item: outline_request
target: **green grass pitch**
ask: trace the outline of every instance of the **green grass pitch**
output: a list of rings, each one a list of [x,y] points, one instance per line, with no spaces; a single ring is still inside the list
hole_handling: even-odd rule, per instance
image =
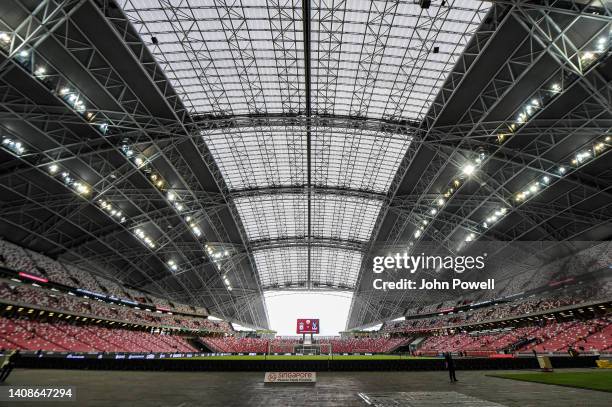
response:
[[[595,370],[590,372],[563,372],[541,373],[507,373],[490,375],[488,376],[517,380],[556,385],[602,391],[612,392],[612,371],[599,371]]]

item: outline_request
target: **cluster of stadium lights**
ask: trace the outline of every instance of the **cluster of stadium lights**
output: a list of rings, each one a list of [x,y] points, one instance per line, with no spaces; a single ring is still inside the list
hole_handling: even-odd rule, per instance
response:
[[[116,218],[119,222],[120,223],[124,223],[126,222],[126,218],[121,211],[117,209],[110,203],[102,199],[101,198],[98,202],[101,208],[106,211],[109,215],[110,216]]]
[[[591,51],[586,51],[581,54],[580,59],[582,63],[586,66],[590,65],[596,61],[598,57],[598,54],[601,55],[605,53],[607,48],[609,44],[609,37],[603,36],[597,39],[595,43],[595,50]]]
[[[180,199],[176,193],[172,191],[168,191],[166,195],[167,199],[171,202],[174,207],[178,212],[182,212],[185,208]]]
[[[223,280],[226,285],[227,289],[230,291],[232,291],[232,288],[229,280],[227,276],[228,275],[224,276]]]
[[[187,209],[181,198],[177,191],[168,190],[166,182],[162,176],[153,170],[149,164],[145,156],[137,152],[124,141],[121,147],[123,154],[148,176],[155,187],[165,194],[166,199],[170,203],[177,213],[181,215],[193,234],[197,238],[201,238],[203,234],[202,230],[193,216],[182,214]],[[179,267],[175,260],[171,259],[166,262],[169,269],[175,273],[179,271]],[[212,253],[208,252],[209,256]],[[145,241],[147,245],[151,246]],[[143,239],[140,235],[139,238]]]
[[[159,174],[148,164],[148,160],[144,155],[137,152],[124,141],[120,148],[121,152],[139,169],[144,172],[154,186],[161,192],[165,194],[166,198],[177,212],[180,213],[184,211],[185,207],[177,193],[166,188],[167,184],[163,177]],[[155,248],[155,245],[151,238],[141,229],[137,229],[133,232],[140,239],[150,248]],[[202,233],[199,227],[192,221],[190,216],[186,216],[185,220],[189,225],[192,232],[196,237],[200,237]],[[179,271],[179,265],[174,259],[170,259],[165,263],[171,272],[175,273]]]
[[[592,148],[579,151],[574,154],[574,158],[572,158],[570,167],[575,169],[583,165],[592,160],[612,146],[612,136],[607,135],[595,142]],[[551,185],[552,179],[549,175],[545,175],[525,186],[522,191],[516,194],[514,199],[518,206],[533,197]],[[489,215],[482,224],[482,229],[487,229],[500,220],[508,214],[508,208],[500,208]],[[560,179],[568,173],[567,167],[561,165],[557,170],[558,179]],[[465,238],[465,242],[470,242],[476,239],[477,232],[471,231]]]
[[[482,227],[486,229],[498,221],[506,215],[508,211],[507,208],[503,207],[497,210],[496,210],[488,216],[487,216],[486,220],[482,223]]]
[[[88,195],[91,191],[91,187],[81,181],[76,180],[68,171],[61,170],[58,164],[52,164],[48,167],[49,175],[54,176],[59,175],[64,183],[80,195]],[[97,203],[102,210],[110,217],[116,221],[123,224],[127,221],[126,216],[110,202],[100,199]],[[136,228],[133,233],[147,246],[153,250],[156,246],[152,239],[140,228]]]
[[[556,171],[559,179],[565,176],[568,172],[568,167],[575,169],[589,162],[604,152],[612,146],[612,136],[606,135],[594,143],[592,147],[576,152],[567,167],[563,166],[558,167]],[[514,199],[517,204],[523,203],[551,185],[552,180],[550,175],[545,175],[526,186],[521,192],[517,193]],[[442,196],[435,201],[437,207],[430,209],[429,214],[435,217],[461,184],[461,179],[457,178],[453,180],[452,184]],[[508,213],[508,208],[502,207],[489,214],[481,224],[482,232],[505,217]],[[468,163],[462,169],[462,174],[468,176],[474,173],[478,165],[482,162],[485,155],[481,154],[474,164]],[[468,243],[474,241],[480,232],[475,230],[470,230],[464,239],[464,243]],[[429,222],[426,220],[422,220],[422,224],[419,225],[414,233],[414,238],[419,238],[422,234],[426,226]],[[410,241],[409,246],[415,245],[413,241]]]
[[[181,201],[180,197],[176,193],[172,191],[168,191],[166,195],[168,200],[179,213],[183,212],[185,209],[185,205]],[[191,231],[196,238],[201,238],[203,234],[201,229],[197,223],[191,215],[184,216],[184,220],[188,225]]]
[[[139,168],[140,168],[145,165],[146,161],[146,157],[142,155],[136,153],[128,144],[124,142],[121,146],[121,150],[126,157],[131,161]]]
[[[133,233],[146,245],[150,248],[153,249],[157,246],[156,245],[152,239],[140,228],[136,228]]]
[[[428,215],[434,220],[437,215],[443,209],[449,200],[456,192],[463,183],[465,178],[473,174],[479,167],[482,163],[485,157],[484,152],[480,152],[476,158],[468,161],[464,164],[459,175],[453,179],[451,183],[439,197],[435,199],[432,206],[428,211]],[[427,219],[423,219],[415,231],[413,236],[416,239],[420,238],[426,226],[429,222]],[[414,245],[414,241],[410,241],[409,245]]]
[[[550,184],[551,180],[550,176],[546,175],[530,184],[520,192],[516,194],[515,199],[516,202],[521,202],[525,201],[534,196],[544,189]],[[562,172],[564,173],[566,172],[565,167],[560,167]]]
[[[191,216],[186,216],[185,219],[191,229],[193,234],[197,237],[200,238],[202,235],[202,231],[198,225],[193,219]]]
[[[230,255],[229,250],[225,249],[221,249],[217,250],[206,243],[205,248],[207,253],[212,260],[219,269],[221,268],[221,260],[227,259]],[[228,290],[232,292],[232,287],[226,272],[223,276],[222,279]]]
[[[88,184],[83,181],[77,179],[66,170],[62,170],[57,164],[53,164],[48,167],[49,174],[55,177],[59,176],[59,177],[64,184],[80,195],[86,196],[91,193],[91,188]]]
[[[52,164],[48,168],[49,173],[53,176],[59,173],[63,182],[74,190],[79,194],[83,195],[87,195],[91,192],[91,188],[86,184],[84,182],[75,180],[67,171],[60,171],[60,167],[56,164]],[[121,210],[117,209],[113,204],[105,200],[101,199],[98,202],[99,207],[110,217],[120,223],[124,223],[128,220]],[[140,229],[136,229],[135,234],[149,247],[154,248],[155,246],[149,237],[144,234]]]
[[[220,268],[221,266],[221,261],[226,259],[230,256],[230,252],[226,249],[215,250],[214,248],[207,244],[205,246],[206,251],[215,264]]]
[[[108,122],[101,120],[96,120],[96,113],[87,108],[86,104],[84,99],[70,82],[64,78],[59,79],[59,73],[52,70],[48,65],[43,62],[35,61],[32,50],[23,49],[15,55],[15,59],[22,67],[30,72],[42,83],[50,90],[58,95],[75,111],[88,121],[92,123],[104,136],[108,130]],[[8,49],[12,40],[12,34],[5,32],[0,32],[0,48]]]
[[[124,141],[120,149],[125,156],[136,165],[136,167],[142,170],[147,176],[156,188],[163,192],[167,191],[166,190],[166,183],[162,176],[154,171],[152,167],[148,163],[147,158],[143,155],[138,153]]]
[[[167,264],[171,271],[176,272],[180,271],[179,270],[179,267],[175,260],[171,259],[167,261]]]
[[[140,169],[147,174],[147,176],[156,188],[165,194],[166,198],[178,213],[182,213],[186,208],[179,195],[175,192],[166,188],[167,183],[161,175],[154,171],[152,167],[148,165],[146,157],[143,155],[138,153],[124,141],[121,147],[122,153]],[[191,230],[194,235],[199,238],[202,236],[202,232],[191,216],[185,216],[184,219],[188,223]]]
[[[16,155],[19,156],[23,155],[26,151],[26,149],[22,142],[6,137],[4,137],[2,141],[2,145],[6,148],[11,151]]]
[[[191,231],[196,238],[202,238],[203,232],[196,220],[193,216],[185,214],[186,207],[180,195],[175,191],[166,189],[167,184],[163,177],[150,167],[145,156],[137,152],[125,142],[121,146],[122,153],[140,169],[147,174],[147,176],[151,181],[165,196],[167,200],[188,225]],[[214,252],[210,246],[206,245],[205,247],[208,255],[219,268],[220,266],[218,260],[225,256],[221,253]],[[166,264],[173,273],[179,272],[180,268],[178,264],[174,259],[169,259]],[[147,241],[148,236],[144,235],[144,231],[140,230],[141,235],[136,232],[137,236],[146,243],[149,247],[154,248],[151,244],[152,240]],[[231,290],[231,286],[227,284],[228,289]],[[229,254],[226,250],[225,257]]]
[[[506,125],[509,131],[499,132],[497,135],[497,140],[499,144],[503,144],[521,127],[528,121],[528,119],[563,90],[562,81],[554,80],[544,88],[537,92],[537,95],[519,111],[514,121]],[[594,49],[590,51],[585,51],[581,53],[579,58],[584,70],[592,65],[597,61],[599,57],[603,56],[609,46],[609,39],[605,35],[597,39],[594,44]]]
[[[610,148],[612,140],[612,136],[606,135],[594,143],[592,147],[576,152],[569,165],[567,166],[559,166],[556,171],[559,179],[564,177],[568,172],[568,167],[576,169],[595,159],[596,157]],[[515,199],[516,202],[523,202],[529,199],[548,187],[551,183],[551,177],[546,175],[531,183],[520,192],[516,194]]]

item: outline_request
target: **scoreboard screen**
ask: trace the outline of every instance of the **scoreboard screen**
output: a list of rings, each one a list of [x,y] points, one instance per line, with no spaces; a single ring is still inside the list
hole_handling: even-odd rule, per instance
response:
[[[319,334],[319,319],[297,319],[297,334],[307,334],[311,333],[314,334]]]

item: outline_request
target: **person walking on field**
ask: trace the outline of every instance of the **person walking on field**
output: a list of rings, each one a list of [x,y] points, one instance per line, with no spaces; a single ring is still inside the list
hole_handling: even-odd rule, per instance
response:
[[[450,381],[451,383],[459,381],[456,378],[454,361],[450,352],[446,352],[444,358],[445,356],[445,364],[447,369],[448,369]]]

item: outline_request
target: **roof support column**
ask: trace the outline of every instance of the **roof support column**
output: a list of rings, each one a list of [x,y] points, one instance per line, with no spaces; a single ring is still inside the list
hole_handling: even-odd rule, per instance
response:
[[[308,253],[307,276],[307,289],[311,289],[312,245],[312,183],[311,128],[311,69],[310,46],[310,34],[311,30],[310,23],[311,11],[310,4],[310,0],[302,0],[302,7],[303,30],[304,52],[305,81],[306,117],[306,137],[307,159],[307,243]]]

